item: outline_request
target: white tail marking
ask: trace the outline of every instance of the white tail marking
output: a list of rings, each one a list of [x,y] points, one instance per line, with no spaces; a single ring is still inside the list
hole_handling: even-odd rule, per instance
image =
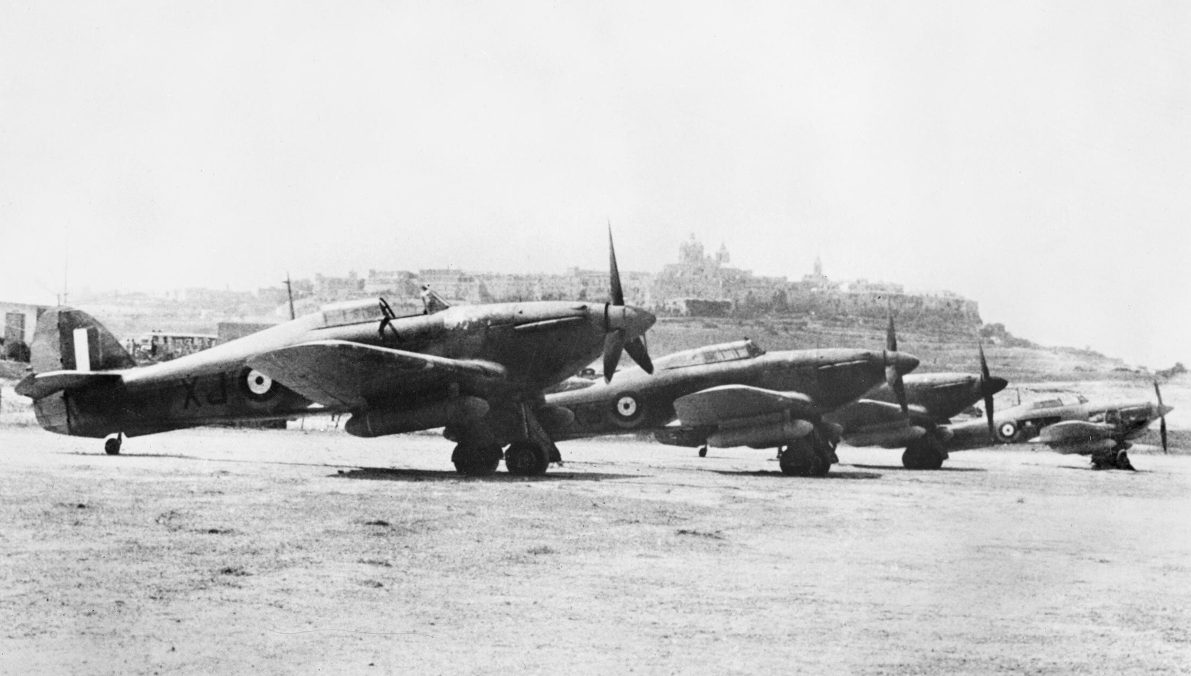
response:
[[[82,371],[91,371],[88,330],[85,328],[78,328],[73,330],[73,343],[75,363],[75,370]]]

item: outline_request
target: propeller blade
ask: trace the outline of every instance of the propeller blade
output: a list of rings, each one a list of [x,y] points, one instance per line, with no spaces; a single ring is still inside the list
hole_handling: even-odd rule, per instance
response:
[[[605,335],[604,357],[603,364],[604,377],[606,384],[610,381],[617,368],[622,352],[625,346],[625,334],[622,329],[618,329]]]
[[[613,241],[611,227],[609,222],[608,229],[609,239],[610,269],[611,303],[617,306],[624,306],[625,302],[617,262]]]
[[[990,377],[990,372],[981,341],[978,345],[980,360],[982,382],[987,381]]]
[[[886,338],[886,349],[883,354],[885,363],[885,371],[886,381],[895,394],[903,415],[908,418],[908,405],[902,376],[895,364],[890,363],[889,354],[897,352],[897,340],[891,304],[891,302],[888,306],[888,324]]]
[[[1160,416],[1160,433],[1164,454],[1168,454],[1168,445],[1167,428],[1165,416],[1165,410],[1159,386],[1156,380],[1153,382],[1158,404],[1158,408]]]
[[[654,369],[645,343],[641,335],[625,343],[624,347],[632,359],[647,373],[652,374]]]
[[[980,361],[981,376],[980,381],[980,388],[983,395],[983,399],[985,407],[985,413],[990,440],[995,443],[997,438],[995,433],[994,412],[994,402],[993,393],[989,393],[987,385],[991,377],[985,353],[982,345],[982,341],[978,341],[978,346]]]
[[[990,440],[995,443],[997,439],[995,434],[994,411],[994,397],[990,394],[985,394],[984,398],[985,412]]]
[[[901,373],[898,370],[895,365],[889,364],[885,369],[886,381],[895,394],[903,415],[908,417],[908,404],[904,384]]]

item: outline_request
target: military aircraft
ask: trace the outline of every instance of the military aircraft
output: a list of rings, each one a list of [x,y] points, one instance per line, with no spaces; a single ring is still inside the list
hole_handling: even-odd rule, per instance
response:
[[[837,460],[834,450],[839,438],[839,429],[825,421],[824,414],[856,399],[884,379],[897,392],[903,376],[918,365],[916,357],[894,351],[835,349],[766,352],[749,339],[677,352],[656,360],[652,378],[639,369],[622,371],[612,383],[599,383],[547,394],[547,404],[571,411],[574,420],[550,433],[560,439],[622,433],[651,432],[664,444],[701,448],[700,455],[705,455],[707,447],[781,448],[780,465],[784,474],[801,476],[824,475]]]
[[[948,446],[954,436],[950,423],[952,418],[983,399],[988,430],[987,443],[992,443],[994,406],[993,396],[1008,386],[1005,379],[990,375],[984,352],[980,345],[980,374],[950,373],[909,374],[903,379],[909,411],[904,415],[898,403],[898,396],[886,385],[879,386],[858,401],[827,414],[824,419],[840,426],[843,442],[851,446],[878,446],[886,448],[905,448],[901,460],[907,469],[938,469],[948,456]],[[889,346],[896,350],[896,338],[890,330]]]
[[[138,368],[116,338],[89,314],[69,307],[52,308],[40,317],[32,346],[31,374],[18,383],[17,392],[32,398],[40,426],[57,433],[106,439],[105,452],[118,454],[124,436],[135,436],[213,423],[286,418],[316,411],[350,412],[346,432],[366,438],[444,426],[444,436],[457,443],[452,456],[457,471],[468,476],[493,473],[503,456],[508,472],[524,475],[540,474],[562,456],[543,427],[565,427],[570,411],[544,402],[543,390],[580,370],[603,352],[606,374],[612,375],[624,350],[646,371],[653,370],[643,337],[656,318],[646,310],[626,305],[609,231],[611,303],[548,301],[452,307],[428,289],[424,294],[424,314],[397,317],[383,299],[340,303],[251,335],[170,361]]]
[[[1089,455],[1094,469],[1133,469],[1127,453],[1133,439],[1137,438],[1156,420],[1160,420],[1160,436],[1164,452],[1168,451],[1165,415],[1174,409],[1163,404],[1159,385],[1154,383],[1157,403],[1143,400],[1092,402],[1082,395],[1064,393],[1044,399],[1017,405],[995,415],[995,435],[1000,443],[1043,443],[1062,454]],[[971,424],[960,424],[951,428],[957,438],[972,434]]]

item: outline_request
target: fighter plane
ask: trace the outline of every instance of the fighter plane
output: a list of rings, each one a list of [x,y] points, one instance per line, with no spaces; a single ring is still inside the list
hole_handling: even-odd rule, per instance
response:
[[[1156,420],[1160,420],[1160,435],[1164,452],[1168,451],[1165,415],[1174,409],[1163,404],[1160,387],[1154,382],[1157,403],[1143,400],[1092,402],[1081,394],[1061,394],[1042,400],[1024,403],[1001,412],[995,416],[995,435],[1000,443],[1043,443],[1062,454],[1090,455],[1093,469],[1133,469],[1127,453],[1133,439],[1137,438]],[[958,437],[972,432],[970,424],[953,426],[953,431]]]
[[[841,427],[843,442],[851,446],[880,446],[886,448],[905,448],[902,457],[903,466],[909,469],[938,469],[948,456],[948,447],[954,436],[950,423],[952,418],[983,399],[988,430],[985,443],[993,443],[994,395],[1006,387],[1007,380],[990,375],[982,345],[979,349],[980,374],[950,373],[909,374],[903,379],[908,405],[908,414],[902,413],[895,393],[886,385],[879,386],[858,401],[826,415],[824,419]],[[896,350],[896,338],[890,330],[890,346]]]
[[[616,381],[547,394],[546,403],[572,411],[573,421],[551,432],[558,439],[622,433],[651,432],[664,444],[701,448],[700,455],[705,455],[707,447],[780,448],[780,467],[786,475],[809,476],[824,475],[837,460],[834,452],[840,429],[824,421],[826,413],[853,401],[884,379],[898,392],[903,375],[918,366],[916,357],[894,351],[834,349],[767,352],[747,339],[678,352],[658,359],[651,378],[640,369],[629,369],[617,375]]]
[[[544,402],[543,390],[580,370],[603,352],[605,372],[611,376],[624,350],[646,371],[653,370],[643,337],[656,318],[641,308],[626,306],[609,231],[611,301],[606,303],[550,301],[452,307],[428,289],[424,294],[424,314],[397,317],[383,299],[341,303],[245,337],[171,361],[139,367],[110,332],[86,312],[68,307],[53,308],[40,317],[32,345],[31,374],[18,383],[17,393],[33,398],[38,423],[50,432],[106,439],[105,452],[119,454],[123,438],[213,423],[288,418],[318,410],[352,414],[344,429],[355,436],[372,437],[444,426],[445,437],[457,443],[451,458],[458,472],[467,475],[491,474],[504,456],[507,471],[522,475],[539,475],[562,456],[543,427],[564,427],[570,411]]]

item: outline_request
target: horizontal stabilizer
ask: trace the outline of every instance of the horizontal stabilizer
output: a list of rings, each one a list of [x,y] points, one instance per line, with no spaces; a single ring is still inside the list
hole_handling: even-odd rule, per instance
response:
[[[66,370],[60,370],[37,374],[32,374],[26,377],[16,385],[15,390],[17,394],[35,399],[40,399],[60,391],[81,389],[102,383],[108,385],[121,383],[122,377],[120,373]]]
[[[811,417],[818,414],[818,408],[809,396],[796,392],[783,392],[742,385],[726,385],[710,388],[678,398],[674,402],[675,411],[684,426],[721,425],[732,421],[755,418],[766,414],[788,412],[795,418]]]

